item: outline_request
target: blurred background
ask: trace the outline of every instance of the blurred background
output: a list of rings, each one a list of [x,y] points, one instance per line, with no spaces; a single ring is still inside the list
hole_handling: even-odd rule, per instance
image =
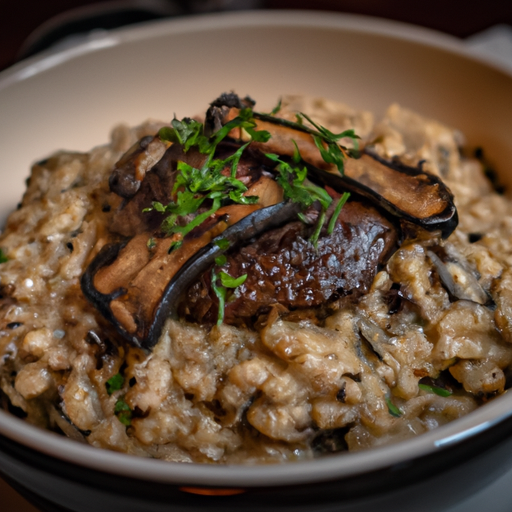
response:
[[[370,15],[414,24],[444,32],[460,38],[467,38],[496,25],[512,26],[512,0],[430,0],[426,2],[413,2],[407,0],[114,0],[0,0],[0,71],[20,59],[57,44],[62,47],[71,44],[93,30],[107,29],[157,18],[174,17],[216,11],[250,9],[314,9]]]

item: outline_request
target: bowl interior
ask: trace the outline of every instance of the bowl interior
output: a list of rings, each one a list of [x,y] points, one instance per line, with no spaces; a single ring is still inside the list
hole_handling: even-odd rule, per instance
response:
[[[260,110],[271,110],[282,93],[298,93],[326,97],[349,104],[355,108],[372,110],[378,118],[393,101],[464,131],[470,145],[483,147],[505,183],[512,186],[512,173],[507,170],[512,157],[512,76],[471,56],[460,42],[446,36],[389,22],[344,15],[273,11],[209,16],[153,23],[96,36],[82,46],[57,54],[46,54],[18,64],[0,75],[0,139],[2,143],[1,165],[0,216],[2,222],[21,196],[31,163],[59,149],[85,151],[108,140],[110,130],[117,123],[137,124],[149,118],[167,120],[204,111],[208,103],[222,92],[233,91],[256,98]],[[0,411],[0,432],[49,451],[58,443],[66,447],[59,455],[72,459],[79,456],[89,465],[97,464],[123,472],[123,456],[85,448],[37,431]],[[485,410],[414,443],[418,452],[432,449],[454,438],[461,429],[470,434],[512,409],[498,400]],[[318,462],[318,476],[337,465],[337,471],[349,471],[349,464],[369,465],[390,463],[389,453],[395,461],[413,454],[410,442],[404,447],[381,451],[382,457],[356,453],[348,462]],[[159,469],[148,473],[171,479],[159,464]],[[287,471],[290,478],[301,469]],[[140,461],[153,467],[156,461]],[[265,469],[268,481],[275,477]]]

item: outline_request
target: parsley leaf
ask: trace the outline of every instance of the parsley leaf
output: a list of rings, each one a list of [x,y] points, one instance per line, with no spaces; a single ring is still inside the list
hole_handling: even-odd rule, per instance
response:
[[[223,286],[227,288],[236,288],[242,285],[246,280],[248,276],[246,273],[238,278],[234,278],[222,270],[219,274],[219,275],[222,285]]]
[[[342,176],[344,173],[344,163],[345,155],[344,151],[348,152],[348,150],[337,143],[340,138],[348,137],[352,138],[354,143],[354,153],[358,151],[358,137],[353,130],[347,130],[338,134],[334,134],[325,128],[313,122],[309,117],[304,114],[301,114],[319,131],[320,135],[313,135],[313,137],[315,144],[319,150],[324,161],[335,165]],[[327,148],[323,145],[326,144]]]
[[[337,134],[335,134],[326,128],[314,122],[310,117],[303,113],[299,113],[298,116],[306,119],[309,123],[315,127],[315,128],[326,142],[336,142],[342,138],[349,137],[355,139],[360,139],[355,133],[353,129],[346,130]]]
[[[447,389],[435,386],[431,386],[424,384],[419,383],[418,385],[420,389],[425,391],[428,392],[436,394],[443,397],[447,397],[452,395],[451,391]]]
[[[357,157],[359,153],[359,137],[352,128],[336,134],[316,123],[304,113],[296,113],[296,122],[283,119],[279,119],[279,124],[290,128],[308,133],[312,136],[316,146],[325,162],[335,165],[342,176],[344,172],[344,161],[347,156],[352,157]],[[339,141],[344,138],[348,138],[352,140],[353,148],[348,148],[340,144]],[[254,114],[258,117],[264,120],[269,118],[269,115],[263,114]],[[313,126],[313,128],[304,124],[305,119]]]
[[[282,98],[279,98],[277,105],[273,108],[269,115],[274,116],[281,110],[282,106]]]
[[[224,238],[217,240],[213,243],[222,250],[225,250],[229,248],[229,242],[227,239]]]
[[[223,253],[222,255],[215,258],[215,262],[217,266],[222,266],[227,262],[227,258]]]
[[[181,240],[175,240],[171,242],[171,243],[168,250],[168,254],[169,254],[174,250],[179,249],[183,243]]]
[[[159,132],[160,138],[165,141],[177,142],[183,145],[185,152],[192,147],[197,147],[200,153],[208,155],[200,170],[182,161],[178,162],[177,167],[178,172],[173,190],[174,200],[165,206],[158,202],[153,202],[152,206],[142,211],[146,212],[154,210],[167,215],[162,224],[162,230],[168,235],[179,234],[183,237],[213,214],[226,202],[246,205],[258,203],[258,196],[244,196],[248,189],[236,176],[238,165],[243,152],[252,140],[267,142],[271,135],[265,130],[257,130],[251,108],[240,109],[239,115],[227,123],[210,138],[204,135],[203,125],[197,121],[186,118],[181,121],[174,119],[171,127],[164,127]],[[241,128],[250,135],[251,140],[237,149],[237,151],[225,159],[215,159],[214,154],[218,144],[235,128]],[[205,201],[211,201],[210,208],[197,216],[184,226],[180,225],[180,218],[196,213],[203,205]],[[227,177],[223,172],[226,167],[230,167],[230,173]],[[170,248],[176,248],[177,242],[172,244]]]
[[[309,183],[305,183],[307,175],[307,171],[306,167],[301,168],[297,165],[293,166],[286,162],[280,159],[278,155],[271,154],[264,155],[278,164],[276,168],[278,174],[276,181],[280,184],[284,191],[284,196],[292,201],[300,204],[304,209],[311,206],[317,199],[321,204],[326,210],[332,201],[332,199],[324,188],[322,188]]]
[[[0,264],[9,261],[9,260],[5,254],[4,253],[2,249],[0,247]]]
[[[338,202],[332,215],[328,225],[327,232],[329,235],[333,232],[337,218],[338,218],[341,211],[341,210],[350,196],[350,192],[344,192],[342,196],[340,198]]]
[[[160,129],[158,134],[161,140],[165,142],[173,142],[182,144],[185,152],[193,146],[199,143],[203,135],[203,124],[190,118],[185,118],[181,121],[174,118],[171,123],[172,128],[167,126]]]
[[[116,403],[114,408],[114,412],[118,419],[122,424],[126,426],[131,426],[132,412],[130,408],[122,396]]]
[[[395,417],[401,417],[403,413],[391,400],[389,397],[386,397],[385,400],[390,414]]]
[[[123,388],[124,382],[124,377],[119,373],[116,374],[106,381],[106,387],[108,395],[112,395],[114,392],[119,390]]]
[[[223,322],[224,318],[224,314],[226,294],[227,289],[223,286],[218,285],[217,282],[218,276],[212,268],[211,285],[213,290],[218,300],[218,314],[217,325],[220,326]]]
[[[319,201],[322,209],[319,216],[316,227],[310,239],[310,240],[316,248],[321,230],[325,222],[326,216],[326,210],[330,206],[332,199],[326,190],[310,183],[306,182],[307,172],[307,167],[301,167],[295,162],[293,166],[287,162],[280,159],[278,155],[272,154],[266,154],[265,156],[278,164],[276,168],[278,175],[275,179],[283,189],[284,193],[284,197],[301,205],[304,211],[316,201]]]
[[[218,316],[217,325],[222,325],[224,318],[224,313],[227,290],[229,288],[236,288],[242,285],[246,280],[249,275],[245,274],[237,278],[234,278],[222,270],[218,275],[212,268],[211,281],[211,286],[219,302],[218,308]],[[219,286],[218,282],[219,278],[221,283]]]

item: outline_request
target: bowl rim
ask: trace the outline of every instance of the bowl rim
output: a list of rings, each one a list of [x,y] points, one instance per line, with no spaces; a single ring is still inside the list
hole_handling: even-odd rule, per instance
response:
[[[226,486],[241,487],[278,486],[317,482],[342,478],[382,469],[446,449],[479,434],[512,416],[512,394],[506,394],[465,416],[417,437],[394,444],[359,452],[292,463],[271,465],[216,465],[175,463],[129,455],[85,445],[31,425],[0,409],[0,434],[27,447],[55,458],[91,469],[137,479],[165,483],[185,483],[203,486]],[[83,55],[114,46],[174,34],[245,27],[257,28],[296,27],[348,31],[415,43],[451,54],[485,67],[501,71],[510,79],[512,75],[512,69],[503,64],[492,62],[470,50],[461,40],[435,31],[399,22],[358,15],[316,11],[260,10],[199,15],[174,19],[153,21],[92,35],[84,42],[62,51],[49,50],[20,62],[0,73],[0,91]]]

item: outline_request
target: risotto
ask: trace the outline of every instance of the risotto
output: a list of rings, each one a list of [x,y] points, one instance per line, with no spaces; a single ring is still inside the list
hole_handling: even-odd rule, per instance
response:
[[[394,103],[381,120],[328,100],[285,95],[271,114],[257,113],[252,100],[227,93],[213,102],[204,117],[113,128],[110,144],[82,153],[62,151],[34,165],[20,206],[8,218],[0,240],[0,395],[3,408],[31,423],[100,448],[178,462],[254,464],[303,460],[338,452],[361,450],[416,436],[465,415],[506,390],[512,352],[512,208],[480,150],[468,150],[461,133]]]

